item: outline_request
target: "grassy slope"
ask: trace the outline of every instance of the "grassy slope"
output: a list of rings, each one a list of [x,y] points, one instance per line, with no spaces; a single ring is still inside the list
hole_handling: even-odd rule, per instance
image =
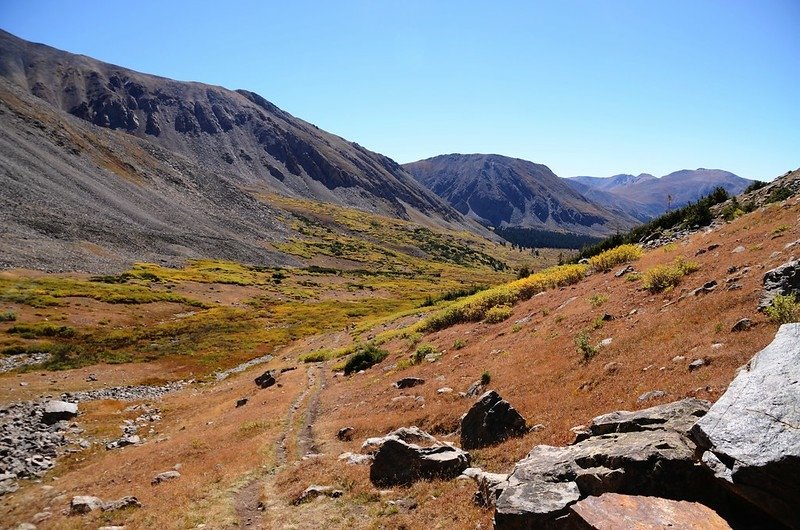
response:
[[[363,374],[345,378],[329,373],[313,431],[324,457],[318,460],[289,462],[267,480],[271,502],[267,516],[270,527],[319,524],[334,528],[442,528],[490,526],[491,514],[471,505],[472,483],[432,481],[380,494],[369,485],[367,467],[344,466],[335,459],[340,452],[356,450],[364,438],[414,423],[449,440],[471,401],[435,391],[445,385],[461,391],[487,371],[494,387],[533,424],[542,423],[545,429],[472,454],[478,466],[504,473],[536,443],[563,443],[569,440],[569,428],[610,410],[642,408],[636,397],[649,390],[664,390],[667,396],[648,405],[692,395],[713,400],[720,396],[737,368],[772,339],[776,327],[755,311],[763,272],[788,260],[792,252],[783,246],[800,238],[798,199],[791,199],[788,206],[775,204],[738,219],[714,232],[696,234],[685,242],[648,252],[632,265],[640,272],[685,256],[700,266],[670,292],[653,294],[636,281],[613,277],[613,273],[596,273],[578,283],[514,304],[511,317],[497,324],[463,323],[421,336],[396,337],[384,343],[390,357]],[[57,491],[68,495],[60,500],[39,494],[37,485],[28,484],[16,495],[3,498],[0,514],[9,521],[23,521],[50,504],[56,515],[42,527],[64,528],[91,521],[127,522],[129,528],[192,526],[202,521],[215,528],[234,524],[233,503],[248,471],[274,466],[274,448],[288,404],[303,386],[305,366],[282,377],[282,387],[256,392],[251,381],[258,368],[224,382],[176,394],[162,401],[165,419],[157,428],[167,441],[113,452],[89,451],[64,462],[51,476],[58,476]],[[184,271],[144,267],[151,274],[189,274],[186,278],[166,277],[149,288],[165,290],[214,306],[196,314],[224,309],[253,313],[258,335],[301,326],[298,336],[269,366],[287,365],[312,349],[348,345],[356,333],[363,339],[392,327],[412,326],[420,320],[415,311],[393,323],[382,315],[414,306],[371,307],[380,292],[389,302],[405,291],[415,303],[436,290],[445,290],[482,278],[503,279],[486,268],[451,269],[457,265],[427,260],[417,263],[411,256],[393,264],[400,272],[414,270],[414,277],[343,272],[331,276],[292,272],[277,285],[272,282],[274,271],[237,271],[234,279],[250,278],[249,283],[205,283],[192,275],[208,273],[208,266],[221,268],[226,276],[237,265],[194,263]],[[35,321],[44,310],[66,314],[65,322],[80,329],[132,323],[140,328],[174,324],[176,310],[186,313],[199,309],[172,302],[153,302],[154,313],[145,318],[93,299],[67,298],[70,306],[20,310],[20,321]],[[84,518],[81,522],[58,515],[70,494],[95,494],[112,499],[129,493],[140,497],[146,506],[138,511]],[[159,365],[175,375],[200,366],[190,355],[175,354],[150,363],[92,366],[104,383],[131,376],[154,377],[149,367]],[[329,483],[346,491],[342,499],[292,507],[288,500],[311,483]],[[122,422],[112,404],[90,404],[80,422],[101,433]],[[50,388],[31,373],[0,377],[0,395],[18,395]],[[411,355],[417,343],[431,344],[443,354],[439,362],[391,368]],[[154,491],[148,477],[183,462],[182,481]],[[574,342],[584,332],[592,346],[608,336],[614,341],[586,362]],[[324,301],[352,300],[353,308],[367,308],[368,316],[342,315]],[[421,376],[427,384],[401,393],[390,385],[400,376]],[[57,374],[58,387],[80,387],[85,371],[71,370]],[[740,280],[741,290],[725,290],[729,266],[750,267]],[[715,278],[720,285],[713,293],[679,299],[682,293]],[[729,332],[734,321],[748,316],[758,325],[744,333]],[[347,424],[356,428],[352,443],[336,440],[336,431]],[[387,501],[412,498],[418,507],[408,512]],[[690,374],[687,364],[702,356],[711,364]],[[233,402],[240,396],[249,396],[253,405],[234,410]],[[91,321],[102,304],[107,325]],[[200,348],[202,359],[214,359],[213,348]],[[433,280],[426,284],[421,263],[427,263]],[[326,263],[351,263],[333,254]],[[303,304],[304,289],[317,305]],[[28,379],[32,385],[19,390],[17,381]],[[109,471],[120,468],[131,482]],[[615,317],[610,322],[598,320],[605,312]],[[694,256],[715,242],[717,249]],[[425,398],[393,400],[402,394]],[[232,343],[225,356],[238,355]],[[330,329],[329,335],[308,335]],[[746,252],[731,252],[742,244]]]

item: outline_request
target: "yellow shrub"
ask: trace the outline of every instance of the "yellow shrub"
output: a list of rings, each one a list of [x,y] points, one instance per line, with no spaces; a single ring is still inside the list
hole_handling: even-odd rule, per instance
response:
[[[617,247],[610,249],[590,258],[589,265],[593,270],[607,272],[614,266],[637,260],[642,256],[643,252],[641,248],[632,244],[624,244]]]
[[[498,323],[503,321],[507,319],[512,315],[513,311],[512,307],[505,305],[500,305],[491,308],[486,312],[485,321],[488,323]]]
[[[672,265],[658,265],[645,272],[643,276],[643,286],[652,292],[660,292],[669,290],[677,286],[683,276],[692,273],[699,269],[699,265],[695,262],[687,261],[683,258],[679,256]]]

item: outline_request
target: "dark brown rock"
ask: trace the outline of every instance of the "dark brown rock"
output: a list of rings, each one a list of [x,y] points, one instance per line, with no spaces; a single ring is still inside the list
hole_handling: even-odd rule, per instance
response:
[[[470,458],[468,453],[452,446],[440,444],[429,447],[421,447],[395,439],[391,439],[384,442],[376,454],[370,469],[370,479],[376,486],[385,487],[400,485],[407,485],[422,479],[451,479],[457,477],[469,466]]]
[[[461,446],[465,449],[471,449],[483,447],[500,442],[510,437],[524,435],[527,431],[526,420],[506,401],[502,399],[496,391],[489,391],[482,395],[461,420]]]
[[[672,530],[730,530],[728,523],[712,510],[704,505],[691,502],[670,500],[656,497],[622,495],[614,493],[607,493],[598,497],[590,496],[570,506],[572,526],[575,530],[618,530],[622,528],[634,528],[638,530],[662,530],[668,528]]]

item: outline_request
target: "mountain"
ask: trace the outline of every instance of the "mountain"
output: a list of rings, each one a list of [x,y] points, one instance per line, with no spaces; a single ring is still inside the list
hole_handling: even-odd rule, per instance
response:
[[[418,181],[445,200],[461,213],[493,227],[519,227],[594,236],[603,236],[637,224],[637,220],[624,212],[601,207],[582,196],[544,165],[494,154],[449,154],[435,157],[403,165]]]
[[[327,202],[428,225],[491,234],[474,222],[468,221],[423,187],[395,162],[292,116],[253,92],[156,77],[29,42],[0,30],[0,169],[0,192],[6,265],[77,266],[91,262],[96,269],[112,262],[206,256],[265,263],[295,263],[270,245],[293,236],[288,217],[269,197],[273,195]]]
[[[571,187],[596,203],[608,207],[615,206],[642,221],[647,220],[662,214],[670,208],[680,207],[697,200],[720,186],[733,195],[741,193],[752,181],[723,170],[699,168],[695,170],[683,170],[674,172],[659,178],[649,174],[632,175],[622,174],[606,178],[583,176],[568,178],[567,182]]]

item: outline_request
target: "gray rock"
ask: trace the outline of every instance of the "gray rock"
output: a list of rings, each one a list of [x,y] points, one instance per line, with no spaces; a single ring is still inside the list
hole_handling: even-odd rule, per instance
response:
[[[695,371],[708,364],[708,361],[702,358],[700,358],[692,361],[688,366],[689,371]]]
[[[262,375],[258,376],[255,380],[256,385],[261,388],[267,388],[274,385],[277,382],[272,371],[265,371]]]
[[[653,400],[662,398],[662,397],[666,396],[666,392],[661,390],[652,390],[654,391],[649,391],[642,394],[637,398],[637,403],[641,403]]]
[[[108,502],[102,505],[102,511],[113,511],[133,507],[140,508],[142,505],[140,501],[135,497],[133,496],[126,496],[117,500]]]
[[[76,496],[71,500],[70,507],[70,513],[73,515],[85,514],[95,510],[101,510],[103,506],[103,502],[100,498],[93,496]]]
[[[339,455],[338,460],[342,461],[349,465],[363,465],[370,464],[374,460],[374,456],[370,454],[363,454],[348,452],[346,452]]]
[[[449,394],[453,392],[453,389],[449,387],[442,387],[438,389],[437,390],[437,394],[441,395],[445,394]]]
[[[680,401],[652,407],[634,412],[618,411],[596,417],[592,421],[588,429],[591,436],[622,432],[637,432],[655,430],[671,430],[683,434],[687,434],[697,420],[706,414],[710,406],[710,402],[694,398],[688,398]]]
[[[482,395],[461,420],[461,446],[465,449],[471,449],[483,447],[500,442],[510,437],[524,435],[527,431],[526,420],[506,401],[502,399],[496,391],[489,391]]]
[[[774,298],[779,295],[788,295],[794,293],[800,293],[800,260],[793,260],[767,272],[764,276],[763,281],[763,293],[758,308],[759,310],[763,310],[770,306]]]
[[[508,474],[491,473],[484,471],[479,468],[468,468],[461,474],[474,480],[478,488],[473,500],[478,505],[486,508],[494,506],[498,497],[502,492],[504,483],[508,480]]]
[[[478,381],[474,381],[468,388],[466,392],[466,396],[470,397],[479,395],[483,388],[482,382]]]
[[[173,470],[160,473],[151,480],[151,484],[156,485],[169,480],[173,480],[179,478],[181,475],[179,471]]]
[[[78,404],[56,400],[45,403],[44,410],[41,419],[41,421],[46,424],[51,425],[64,420],[69,420],[78,415]]]
[[[726,487],[790,528],[800,528],[800,450],[800,342],[800,323],[782,325],[773,342],[754,356],[747,366],[740,371],[726,391],[707,413],[691,430],[691,434],[701,448],[707,450],[702,461]]]
[[[629,273],[634,272],[635,269],[632,266],[628,265],[619,270],[615,273],[615,277],[619,278]]]
[[[292,504],[298,505],[309,501],[320,496],[325,496],[333,498],[337,498],[343,496],[343,491],[335,489],[331,486],[311,485],[302,492],[297,498],[292,501]]]
[[[13,530],[36,530],[37,528],[35,524],[24,522],[26,523],[21,523],[13,528],[15,529]]]
[[[354,427],[342,427],[337,433],[337,438],[341,441],[351,441],[354,431]]]
[[[394,383],[395,388],[402,389],[414,387],[425,383],[424,379],[413,377],[406,377],[399,380]]]
[[[747,318],[742,318],[733,325],[731,329],[732,332],[739,332],[744,331],[750,329],[753,325],[753,321]]]
[[[469,466],[470,458],[468,453],[449,445],[439,444],[429,447],[422,447],[399,440],[390,439],[383,443],[378,451],[370,468],[370,479],[376,486],[385,487],[400,485],[407,485],[419,480],[436,478],[443,479],[451,479],[457,477]]]
[[[384,443],[389,440],[399,440],[404,442],[427,446],[438,443],[437,439],[428,433],[415,426],[410,427],[402,427],[393,431],[382,437],[375,437],[369,438],[361,445],[361,453],[376,453]]]

